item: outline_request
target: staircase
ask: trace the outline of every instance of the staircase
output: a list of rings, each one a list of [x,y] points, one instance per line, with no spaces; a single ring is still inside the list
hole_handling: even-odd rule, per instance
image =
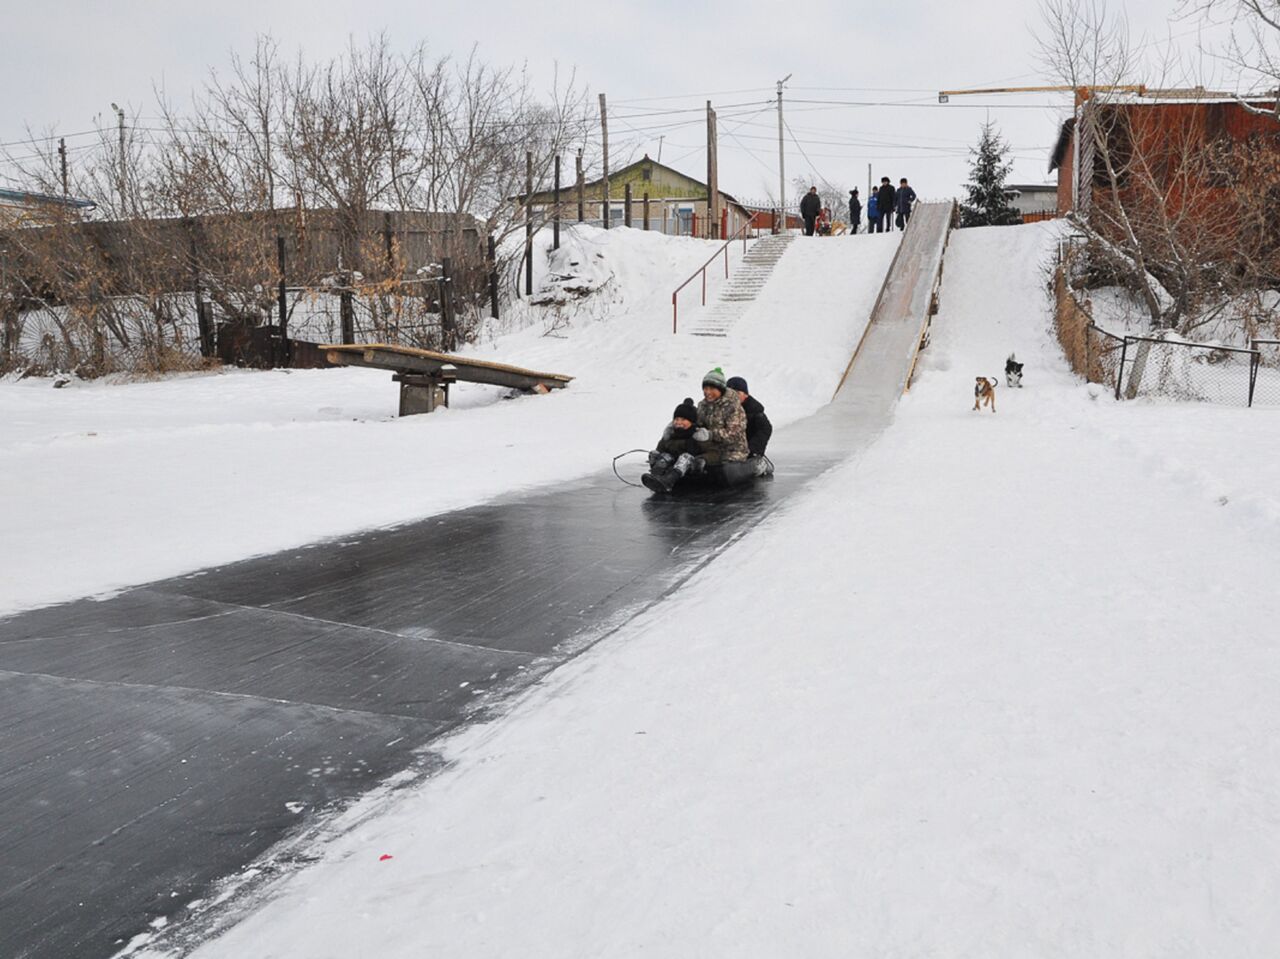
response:
[[[689,332],[696,336],[726,337],[734,324],[748,309],[768,281],[776,264],[781,258],[794,238],[792,234],[768,235],[756,240],[744,256],[737,270],[728,279],[716,301],[709,305],[690,327]]]

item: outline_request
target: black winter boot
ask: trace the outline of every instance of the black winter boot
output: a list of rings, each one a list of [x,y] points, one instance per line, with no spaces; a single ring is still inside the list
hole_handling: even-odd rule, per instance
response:
[[[660,473],[653,473],[647,472],[642,475],[641,481],[644,486],[655,493],[670,493],[678,476],[673,475],[673,471],[665,471]]]

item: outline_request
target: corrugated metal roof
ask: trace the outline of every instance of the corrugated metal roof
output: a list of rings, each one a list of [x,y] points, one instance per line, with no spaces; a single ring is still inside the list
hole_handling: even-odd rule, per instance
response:
[[[81,209],[92,209],[96,207],[96,203],[90,200],[71,197],[64,197],[40,193],[0,188],[0,200],[6,200],[17,203],[63,206]]]

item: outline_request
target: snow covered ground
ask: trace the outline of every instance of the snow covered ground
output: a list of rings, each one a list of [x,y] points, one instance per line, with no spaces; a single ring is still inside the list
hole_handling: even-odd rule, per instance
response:
[[[713,365],[746,377],[778,425],[808,413],[828,400],[866,322],[898,235],[795,242],[774,273],[777,280],[743,317],[733,342],[671,334],[670,292],[720,245],[636,230],[566,229],[562,260],[577,256],[601,292],[573,309],[525,319],[529,326],[469,351],[478,356],[576,376],[567,391],[502,401],[502,390],[466,384],[455,389],[451,410],[397,420],[396,389],[388,373],[357,369],[275,372],[232,371],[129,384],[75,383],[55,391],[47,380],[0,381],[0,499],[7,504],[0,564],[0,614],[98,593],[373,527],[391,525],[490,499],[499,494],[604,470],[615,453],[653,444],[678,401],[697,392],[702,374]],[[698,304],[696,283],[682,297],[681,310],[689,317]],[[539,280],[550,267],[539,259]]]
[[[548,678],[499,721],[467,730],[443,745],[452,767],[409,792],[375,794],[349,813],[315,865],[275,886],[271,902],[197,953],[199,957],[724,955],[745,956],[1273,956],[1280,941],[1279,706],[1280,656],[1267,627],[1280,612],[1269,578],[1280,560],[1280,461],[1273,453],[1280,409],[1115,401],[1069,376],[1051,334],[1043,270],[1054,234],[1048,224],[954,233],[932,343],[892,425],[873,446],[822,477],[668,600]],[[505,401],[483,387],[459,388],[451,411],[398,421],[390,376],[368,371],[231,372],[125,385],[0,382],[0,494],[7,505],[0,556],[0,614],[428,514],[600,469],[616,451],[650,444],[672,407],[712,364],[747,375],[780,425],[825,403],[847,361],[894,248],[889,236],[794,242],[768,289],[728,342],[670,336],[669,289],[709,254],[708,244],[631,231],[586,231],[579,248],[609,264],[604,299],[560,323],[551,317],[476,349],[477,354],[578,376],[563,394]],[[1011,349],[1027,364],[1024,390],[998,389],[998,414],[971,412],[973,376],[997,376]]]
[[[665,602],[551,676],[501,720],[463,732],[446,745],[453,766],[408,794],[372,798],[350,816],[363,822],[317,852],[320,862],[282,883],[268,905],[195,954],[200,957],[477,956],[1273,956],[1280,941],[1280,823],[1274,799],[1280,789],[1280,653],[1268,629],[1280,611],[1269,577],[1280,563],[1273,454],[1277,411],[1120,404],[1069,377],[1051,336],[1040,267],[1052,226],[963,230],[952,237],[932,344],[893,424],[872,447],[824,476]],[[1011,349],[1028,364],[1024,390],[998,389],[998,414],[971,412],[973,376],[996,374]]]

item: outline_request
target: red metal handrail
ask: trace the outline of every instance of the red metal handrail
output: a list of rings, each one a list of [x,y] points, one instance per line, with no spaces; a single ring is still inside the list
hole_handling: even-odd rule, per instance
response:
[[[702,280],[702,305],[706,305],[706,269],[723,251],[724,259],[725,278],[729,276],[728,248],[740,235],[743,242],[743,249],[745,254],[748,238],[747,234],[752,224],[752,218],[748,218],[735,234],[727,239],[721,247],[696,271],[673,291],[672,295],[673,317],[673,334],[677,333],[678,319],[678,295],[682,289],[701,274]]]

